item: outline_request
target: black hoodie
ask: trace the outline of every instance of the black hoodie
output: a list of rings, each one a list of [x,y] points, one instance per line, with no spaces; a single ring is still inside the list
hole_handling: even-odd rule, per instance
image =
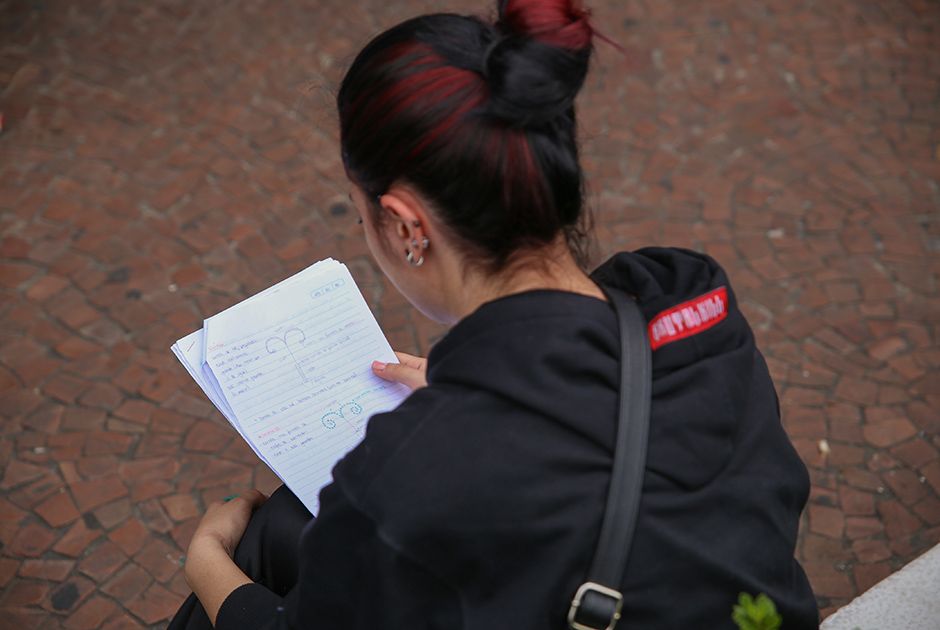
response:
[[[394,411],[371,418],[365,440],[334,468],[334,482],[321,493],[321,512],[301,538],[300,582],[283,601],[259,585],[240,587],[224,602],[217,627],[244,627],[245,620],[270,618],[276,605],[283,602],[294,628],[324,629],[562,630],[574,591],[584,580],[597,541],[611,468],[619,372],[618,326],[611,305],[595,298],[558,291],[530,291],[487,303],[455,326],[428,356],[428,387],[418,390]],[[777,604],[787,630],[818,628],[817,608],[807,579],[793,556],[799,517],[808,495],[808,475],[781,426],[776,395],[766,366],[722,269],[707,256],[686,250],[650,248],[615,256],[592,274],[599,284],[634,295],[649,322],[653,356],[653,390],[647,466],[636,533],[623,583],[624,609],[619,629],[734,628],[730,612],[740,592],[765,593]]]

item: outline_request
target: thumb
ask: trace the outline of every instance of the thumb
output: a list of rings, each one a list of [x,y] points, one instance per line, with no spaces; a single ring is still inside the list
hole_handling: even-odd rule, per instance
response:
[[[373,372],[378,376],[384,380],[403,384],[413,390],[427,385],[425,375],[423,371],[400,363],[383,363],[375,360],[372,365]]]
[[[239,495],[250,504],[253,509],[258,507],[267,500],[267,496],[256,489],[251,489]]]

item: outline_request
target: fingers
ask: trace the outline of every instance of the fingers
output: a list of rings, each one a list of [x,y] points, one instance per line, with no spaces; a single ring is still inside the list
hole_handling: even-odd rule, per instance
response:
[[[252,508],[257,508],[267,500],[267,496],[256,489],[251,489],[239,495],[248,502]]]
[[[394,352],[401,364],[420,370],[424,370],[426,365],[426,358],[416,356],[402,352],[396,351]]]
[[[400,383],[408,387],[413,390],[427,385],[425,374],[424,370],[413,367],[404,363],[382,363],[377,361],[372,364],[373,372],[382,379],[392,382]]]
[[[257,508],[266,501],[268,497],[256,489],[250,489],[237,494],[228,496],[221,500],[216,502],[217,505],[223,505],[227,503],[242,500],[246,502],[251,509]]]

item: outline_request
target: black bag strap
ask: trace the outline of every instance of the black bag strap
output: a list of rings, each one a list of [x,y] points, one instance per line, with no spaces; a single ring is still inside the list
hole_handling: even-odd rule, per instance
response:
[[[619,590],[634,534],[646,463],[651,392],[651,352],[647,336],[645,319],[636,303],[618,290],[605,291],[617,315],[621,342],[621,373],[619,399],[619,415],[611,480],[599,540],[586,582],[579,587],[572,601],[568,616],[569,627],[573,630],[613,630],[620,616],[623,598]]]

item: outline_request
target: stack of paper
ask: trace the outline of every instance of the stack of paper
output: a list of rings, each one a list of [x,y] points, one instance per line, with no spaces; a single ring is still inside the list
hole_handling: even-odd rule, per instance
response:
[[[330,482],[332,466],[362,439],[368,417],[395,407],[408,395],[408,388],[379,379],[371,372],[371,361],[398,362],[394,354],[345,265],[328,258],[204,321],[203,328],[177,341],[171,349],[213,403],[265,463],[272,469],[314,515],[318,512],[318,491]]]

